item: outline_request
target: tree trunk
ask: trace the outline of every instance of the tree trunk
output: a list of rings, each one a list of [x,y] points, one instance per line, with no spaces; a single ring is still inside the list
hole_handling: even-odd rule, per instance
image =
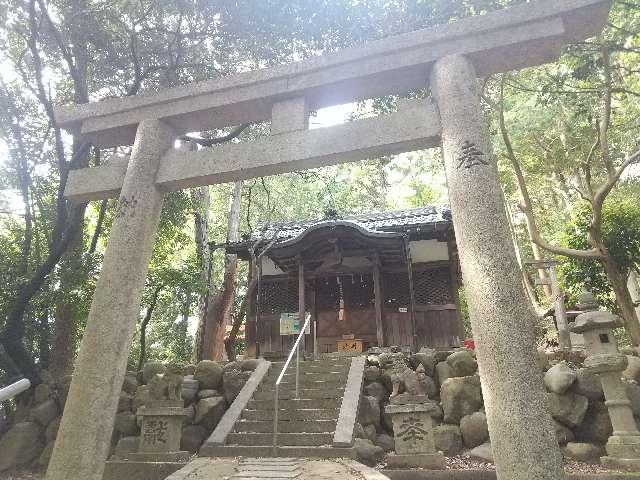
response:
[[[239,310],[237,314],[233,319],[233,323],[228,337],[224,342],[224,346],[228,360],[231,361],[235,361],[236,357],[236,348],[237,336],[241,326],[246,317],[249,300],[253,295],[254,297],[257,284],[257,276],[250,279],[246,293]]]
[[[38,352],[40,367],[48,370],[50,362],[50,338],[49,315],[49,311],[45,308],[40,314],[38,321]]]
[[[82,274],[83,229],[81,225],[67,252],[63,257],[60,263],[60,284],[57,294],[57,299],[55,307],[55,318],[53,338],[53,343],[50,354],[50,372],[55,380],[72,374],[78,338],[77,318],[71,292],[78,282],[77,276]]]
[[[203,358],[214,360],[222,360],[225,354],[224,339],[226,328],[235,297],[235,293],[237,282],[237,255],[228,254],[225,258],[225,272],[222,286],[210,303],[207,311],[203,339]],[[233,196],[229,211],[227,237],[227,242],[236,242],[239,237],[240,212],[242,189],[242,181],[235,182]]]
[[[199,301],[198,325],[195,335],[192,359],[194,363],[201,361],[204,357],[203,349],[206,318],[210,296],[211,280],[213,275],[208,233],[210,198],[208,187],[200,187],[192,190],[191,195],[192,200],[195,206],[194,215],[194,232],[197,256],[200,269],[200,281],[201,289]]]
[[[640,278],[635,270],[631,270],[627,282],[627,286],[631,297],[635,307],[636,316],[640,319]]]
[[[141,371],[143,367],[146,360],[146,330],[149,323],[151,319],[156,306],[159,294],[162,288],[162,285],[158,285],[154,291],[148,307],[144,317],[141,323],[140,332],[140,338],[139,343],[140,345],[139,358],[137,370]]]
[[[627,285],[627,278],[620,270],[618,266],[608,253],[601,261],[616,297],[616,301],[621,311],[621,316],[623,317],[625,328],[631,339],[634,346],[640,345],[640,326],[632,298]]]
[[[24,344],[25,323],[24,318],[31,301],[45,283],[49,275],[58,263],[61,256],[67,249],[72,237],[76,234],[82,224],[84,212],[84,204],[73,210],[65,232],[62,233],[62,237],[57,243],[53,245],[46,259],[37,269],[26,283],[18,286],[16,297],[10,309],[3,329],[0,333],[0,340],[6,352],[23,375],[28,378],[35,384],[39,383],[40,379],[37,367],[32,356],[26,348]]]
[[[504,86],[505,78],[503,75],[501,86],[499,111],[498,113],[500,130],[507,153],[507,156],[511,163],[516,177],[519,193],[523,204],[520,208],[524,211],[530,211],[533,215],[533,208],[532,203],[521,166],[513,148],[506,125],[504,114]],[[531,225],[527,221],[527,232],[532,248],[534,260],[543,260],[541,253],[540,248],[534,241],[534,232],[532,232]],[[543,269],[538,269],[537,273],[540,279],[545,294],[550,300],[552,297],[552,293],[547,274]]]
[[[502,196],[513,242],[519,267],[520,267],[524,287],[532,306],[538,315],[542,314],[542,309],[538,301],[536,290],[526,270],[521,257],[521,253],[517,237],[516,229],[513,220],[513,215],[509,204],[507,201],[503,189],[502,191]]]

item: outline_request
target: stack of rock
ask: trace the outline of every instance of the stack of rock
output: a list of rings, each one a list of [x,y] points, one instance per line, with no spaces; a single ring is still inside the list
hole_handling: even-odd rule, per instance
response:
[[[189,365],[183,368],[182,397],[185,403],[185,415],[182,428],[181,449],[195,453],[220,420],[226,410],[238,394],[257,365],[257,360],[246,360],[224,364],[204,359],[196,365]],[[165,372],[165,365],[159,362],[148,362],[139,374],[132,372],[128,373],[123,384],[114,430],[117,442],[113,453],[118,456],[136,451],[139,443],[140,419],[135,415],[139,407],[144,406],[149,399],[149,383],[154,376]]]
[[[55,383],[45,370],[42,374],[43,382],[35,387],[33,397],[27,405],[20,405],[10,418],[9,423],[0,433],[0,472],[20,466],[46,467],[52,451],[71,379],[67,377]],[[194,453],[213,430],[228,407],[238,394],[257,365],[257,361],[250,359],[224,364],[206,360],[194,365],[183,367],[182,397],[185,403],[185,415],[182,428],[181,449]],[[135,414],[149,399],[149,384],[156,375],[163,375],[166,369],[164,363],[152,361],[145,364],[141,372],[127,372],[119,398],[113,433],[113,452],[116,456],[136,452],[139,446],[141,418]]]
[[[605,454],[604,446],[612,432],[612,427],[608,411],[604,402],[605,398],[599,378],[580,365],[572,365],[561,360],[546,371],[544,378],[545,387],[549,393],[549,402],[558,440],[563,447],[564,456],[581,461],[596,462]],[[628,367],[622,374],[628,396],[632,403],[633,413],[637,420],[640,416],[640,358],[628,354]]]
[[[41,377],[43,381],[35,387],[32,397],[26,404],[22,403],[24,396],[6,426],[6,430],[0,438],[0,472],[9,469],[21,466],[32,465],[40,467],[46,466],[50,458],[60,422],[60,418],[68,392],[71,377],[65,377],[56,383],[46,371],[41,371]]]
[[[479,376],[474,351],[463,349],[440,351],[424,348],[414,355],[403,354],[392,348],[393,352],[371,349],[367,358],[365,381],[356,431],[356,452],[362,460],[370,464],[383,460],[385,452],[394,450],[393,432],[390,417],[383,412],[393,389],[393,379],[401,370],[399,363],[415,371],[421,365],[426,375],[424,382],[430,399],[438,402],[440,409],[433,418],[436,448],[447,456],[464,455],[480,461],[493,462]],[[599,378],[585,369],[580,362],[585,358],[578,354],[574,355],[567,361],[558,356],[541,351],[539,357],[556,434],[565,456],[581,461],[597,462],[612,431],[611,424]],[[640,359],[635,354],[627,356],[630,364],[622,374],[636,417],[640,417]]]
[[[432,415],[436,448],[447,456],[458,455],[464,448],[471,449],[488,442],[486,419],[482,410],[482,396],[474,352],[464,349],[449,351],[441,351],[425,348],[412,355],[406,355],[393,348],[391,352],[382,352],[377,349],[371,349],[367,359],[364,391],[356,431],[356,450],[361,459],[370,463],[381,459],[384,453],[394,450],[392,419],[383,409],[388,403],[395,384],[399,384],[399,393],[403,393],[405,380],[412,378],[412,373],[419,369],[422,385],[429,398],[438,403],[438,408]]]

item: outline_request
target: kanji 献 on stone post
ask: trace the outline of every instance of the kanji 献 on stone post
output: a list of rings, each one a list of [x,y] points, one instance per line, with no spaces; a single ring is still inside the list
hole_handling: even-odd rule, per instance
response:
[[[66,480],[70,479],[101,480],[110,445],[119,395],[125,375],[128,352],[134,335],[142,294],[162,205],[163,195],[155,185],[155,178],[162,155],[172,146],[176,135],[167,124],[157,120],[143,120],[138,127],[135,141],[119,198],[116,212],[99,279],[97,283],[59,431],[46,476],[47,480]]]

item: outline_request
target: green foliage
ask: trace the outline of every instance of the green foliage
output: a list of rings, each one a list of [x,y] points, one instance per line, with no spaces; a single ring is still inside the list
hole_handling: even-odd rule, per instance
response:
[[[458,291],[460,313],[463,324],[465,338],[472,338],[473,336],[471,324],[470,315],[469,309],[464,287],[460,287]]]
[[[29,48],[29,2],[0,0],[0,61],[3,66],[0,105],[0,119],[0,328],[20,283],[31,276],[49,253],[59,211],[57,201],[61,177],[54,124],[47,115],[44,100],[37,96],[37,75],[43,73],[44,88],[52,103],[60,104],[134,94],[300,59],[390,35],[444,23],[525,2],[521,0],[298,0],[143,1],[106,4],[81,0],[53,0],[46,3],[51,23],[36,6],[38,59]],[[580,202],[572,181],[596,139],[596,122],[602,98],[603,70],[597,43],[591,41],[570,47],[559,62],[507,76],[505,103],[507,124],[525,172],[543,235],[566,245],[583,246],[585,213],[576,206]],[[241,232],[246,234],[269,222],[317,217],[332,208],[342,215],[447,202],[446,182],[439,152],[431,151],[378,159],[247,181],[243,190]],[[187,190],[166,195],[142,303],[141,319],[157,286],[163,286],[148,331],[148,358],[187,363],[191,353],[193,327],[202,287],[194,239],[193,213],[198,209]],[[25,315],[25,341],[36,359],[45,358],[59,305],[71,305],[79,333],[83,329],[114,214],[114,201],[109,201],[102,224],[98,223],[100,203],[87,206],[81,245],[64,268],[55,268]],[[617,2],[603,39],[612,48],[615,65],[614,120],[609,135],[615,162],[631,150],[640,135],[640,66],[638,36],[640,17],[638,0]],[[616,258],[628,265],[637,263],[638,199],[637,176],[606,205],[605,235]],[[211,186],[209,237],[215,243],[225,241],[231,185]],[[573,294],[586,282],[602,285],[598,292],[610,299],[597,266],[569,262],[563,280]],[[517,191],[499,136],[495,136],[506,200],[516,213]],[[355,116],[396,110],[396,97],[364,101]],[[531,257],[531,249],[521,217],[513,213],[516,231],[524,256]],[[220,285],[225,261],[221,249],[212,256],[213,285]],[[267,124],[253,125],[238,141],[265,134]],[[496,100],[500,79],[489,79],[484,94]],[[73,139],[64,133],[61,141],[68,162]],[[241,264],[239,292],[245,291],[246,265]],[[596,161],[591,176],[603,180],[605,172]],[[127,154],[128,147],[102,153],[102,162],[111,154]],[[134,367],[139,356],[135,340],[129,363]],[[97,231],[97,248],[89,254],[89,246]],[[468,315],[462,292],[463,314],[468,329]],[[423,98],[428,92],[420,90],[408,96]],[[63,54],[69,51],[74,55],[71,66]],[[19,193],[26,186],[26,205]],[[69,74],[74,65],[79,81]],[[45,69],[38,73],[36,59]],[[98,162],[94,151],[88,161]],[[33,223],[27,227],[27,212]],[[575,218],[567,229],[572,211]]]
[[[613,169],[619,167],[624,159],[638,149],[640,101],[638,74],[640,66],[640,2],[634,0],[614,2],[608,24],[601,36],[567,47],[560,61],[490,79],[484,86],[484,95],[490,105],[491,125],[505,196],[510,208],[523,260],[533,258],[531,240],[519,207],[522,202],[513,168],[498,123],[498,107],[503,99],[506,128],[519,164],[523,172],[538,228],[542,236],[552,244],[578,249],[593,248],[587,241],[587,231],[591,213],[584,200],[609,179],[610,174],[605,167],[607,156]],[[623,272],[638,262],[638,166],[629,169],[622,186],[614,190],[604,206],[602,233],[606,245]],[[609,308],[618,310],[607,278],[598,262],[557,257],[566,263],[561,269],[563,287],[569,292],[569,303],[575,302],[577,294],[585,287],[594,290],[603,304]],[[605,137],[600,130],[605,120],[608,88],[611,93],[611,117]],[[539,289],[543,304],[550,302]],[[549,252],[542,251],[542,256],[553,257]],[[504,86],[504,98],[499,94]]]
[[[606,200],[603,210],[603,221],[602,228],[605,245],[619,266],[627,273],[633,268],[637,269],[640,264],[640,203],[638,199],[639,184],[625,185]],[[569,259],[562,265],[563,284],[574,302],[582,289],[588,289],[596,295],[601,304],[614,311],[618,311],[615,298],[601,264],[594,260],[583,260]],[[578,204],[575,209],[572,221],[568,224],[563,233],[563,243],[572,248],[583,249],[588,246],[586,241],[591,214],[591,210],[585,204]]]

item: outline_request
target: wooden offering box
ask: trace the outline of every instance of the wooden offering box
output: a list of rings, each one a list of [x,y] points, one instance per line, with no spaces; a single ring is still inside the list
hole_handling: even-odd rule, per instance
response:
[[[337,341],[337,352],[363,352],[365,349],[365,342],[361,339],[342,339]]]

